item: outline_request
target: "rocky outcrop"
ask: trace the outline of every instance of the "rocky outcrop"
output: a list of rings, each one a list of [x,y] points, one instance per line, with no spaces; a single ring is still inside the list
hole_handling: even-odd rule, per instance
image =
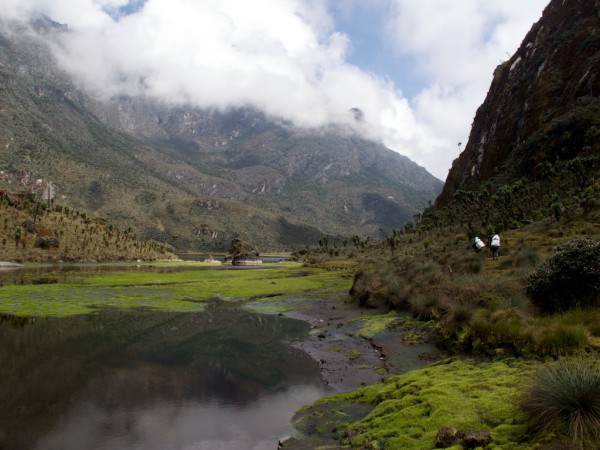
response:
[[[471,431],[459,430],[449,426],[443,426],[438,432],[435,441],[435,448],[449,448],[461,443],[464,449],[484,448],[492,442],[492,437],[490,432],[486,430]]]
[[[536,176],[535,167],[542,162],[556,164],[582,154],[600,154],[600,28],[600,3],[596,0],[552,0],[537,23],[533,26],[514,55],[496,68],[487,97],[476,113],[468,142],[463,152],[453,163],[443,190],[436,203],[445,205],[458,189],[470,189],[487,180],[497,180]]]

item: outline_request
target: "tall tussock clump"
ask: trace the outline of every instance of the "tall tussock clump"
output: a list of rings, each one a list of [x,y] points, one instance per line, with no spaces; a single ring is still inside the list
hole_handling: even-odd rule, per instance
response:
[[[562,359],[557,362],[546,365],[540,369],[533,375],[524,392],[521,403],[524,410],[530,417],[530,424],[532,431],[540,433],[555,432],[564,434],[571,440],[573,449],[600,449],[600,368],[596,363],[582,359]]]

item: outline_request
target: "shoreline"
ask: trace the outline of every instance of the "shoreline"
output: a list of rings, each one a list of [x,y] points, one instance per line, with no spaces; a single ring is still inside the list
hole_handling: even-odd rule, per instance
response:
[[[368,338],[360,334],[361,328],[370,320],[375,320],[388,312],[377,309],[368,309],[336,298],[322,299],[303,299],[299,306],[282,315],[308,322],[311,327],[309,335],[301,341],[294,343],[294,347],[301,349],[320,364],[323,381],[335,393],[345,393],[367,385],[383,381],[389,376],[402,374],[424,366],[443,357],[435,345],[424,340],[420,342],[409,341],[408,337],[414,330],[403,326],[391,329],[385,329]]]

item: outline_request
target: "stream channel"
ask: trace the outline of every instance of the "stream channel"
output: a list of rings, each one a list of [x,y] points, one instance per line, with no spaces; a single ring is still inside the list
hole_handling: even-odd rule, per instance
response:
[[[226,302],[212,301],[203,312],[180,313],[139,310],[102,309],[92,314],[63,317],[30,317],[0,316],[0,449],[21,450],[199,450],[276,449],[279,437],[293,433],[289,420],[297,409],[327,394],[317,362],[292,344],[307,335],[310,327],[306,322],[276,315],[258,315]],[[61,282],[73,274],[49,269],[5,273],[0,278],[3,285],[51,282]]]

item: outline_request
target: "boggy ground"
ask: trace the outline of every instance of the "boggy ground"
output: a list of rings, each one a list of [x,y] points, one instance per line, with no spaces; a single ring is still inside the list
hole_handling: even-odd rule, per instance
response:
[[[335,297],[313,299],[293,299],[288,301],[289,310],[283,314],[288,317],[307,321],[313,329],[306,339],[295,344],[320,363],[324,382],[336,392],[349,392],[362,386],[381,381],[391,375],[401,374],[424,366],[442,356],[417,323],[404,316],[386,314],[383,310],[360,307],[354,303]]]
[[[331,388],[332,394],[350,393],[362,387],[385,381],[390,376],[403,374],[422,367],[445,356],[430,341],[429,334],[422,325],[408,317],[399,315],[395,312],[390,314],[380,309],[362,307],[339,296],[328,296],[323,298],[301,299],[295,298],[286,301],[285,312],[279,314],[306,321],[313,327],[307,338],[294,344],[320,363],[323,380]],[[293,449],[308,449],[323,445],[335,445],[336,421],[330,419],[331,407],[324,404],[322,408],[323,419],[318,428],[314,422],[305,429],[299,429],[300,433],[297,437],[284,436],[280,441],[280,448]],[[358,420],[373,408],[361,403],[357,403],[343,412],[346,417]]]

